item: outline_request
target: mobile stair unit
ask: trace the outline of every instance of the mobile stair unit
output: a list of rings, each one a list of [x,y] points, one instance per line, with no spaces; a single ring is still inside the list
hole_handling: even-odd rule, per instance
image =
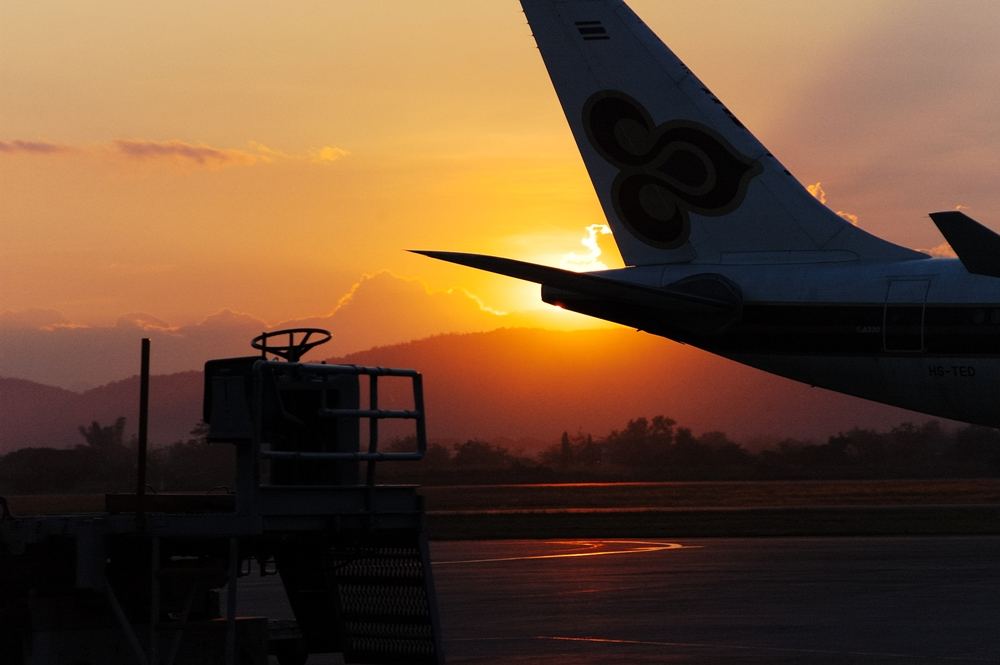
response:
[[[204,416],[210,441],[235,446],[235,493],[196,495],[107,495],[107,512],[18,518],[8,515],[0,521],[0,663],[7,665],[264,665],[272,654],[281,665],[302,665],[311,654],[338,654],[344,663],[443,663],[438,618],[423,520],[422,499],[413,487],[376,484],[377,464],[422,459],[426,446],[421,376],[413,370],[301,363],[302,353],[330,338],[328,333],[315,328],[265,333],[252,342],[261,355],[208,361],[205,368]],[[250,575],[276,575],[293,614],[295,621],[273,621],[241,611],[240,581]],[[380,451],[380,433],[409,431],[412,447],[404,451]],[[396,402],[407,392],[406,407],[384,408],[387,393]]]

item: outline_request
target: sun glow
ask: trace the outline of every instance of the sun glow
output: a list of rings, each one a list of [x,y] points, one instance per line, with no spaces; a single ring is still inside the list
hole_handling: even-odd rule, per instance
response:
[[[578,272],[585,272],[603,270],[607,270],[609,266],[599,259],[603,253],[600,243],[602,236],[611,236],[611,231],[607,224],[590,224],[586,229],[586,235],[578,241],[588,251],[584,253],[570,252],[564,255],[559,263],[561,268]]]

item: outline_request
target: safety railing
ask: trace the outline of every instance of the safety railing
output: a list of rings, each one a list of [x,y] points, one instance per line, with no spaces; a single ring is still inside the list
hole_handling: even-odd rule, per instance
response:
[[[314,414],[321,419],[355,419],[367,422],[367,447],[362,449],[360,439],[357,450],[343,451],[274,450],[265,448],[261,435],[263,428],[258,422],[255,451],[260,460],[318,462],[367,462],[366,485],[375,485],[375,463],[390,461],[419,461],[426,455],[427,444],[422,375],[415,370],[353,365],[297,365],[298,371],[319,380],[315,389],[323,394],[322,406]],[[361,399],[361,376],[368,378],[368,403],[354,408],[330,408],[327,404],[325,386],[321,379],[330,376],[358,376],[359,403]],[[415,449],[411,451],[380,451],[380,423],[388,420],[410,420],[414,422]],[[379,380],[386,377],[407,379],[411,381],[412,408],[382,408],[380,401]],[[260,360],[255,366],[258,388],[258,414],[265,412],[260,400],[264,399],[263,387],[269,373],[289,372],[292,364]],[[281,397],[281,391],[276,388],[273,394],[281,413],[287,413]]]

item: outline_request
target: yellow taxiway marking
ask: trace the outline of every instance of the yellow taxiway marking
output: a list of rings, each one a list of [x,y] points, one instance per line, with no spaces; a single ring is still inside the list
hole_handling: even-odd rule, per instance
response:
[[[445,565],[534,560],[577,558],[587,557],[621,555],[647,553],[670,550],[701,548],[701,546],[685,545],[678,543],[655,541],[621,540],[561,540],[557,541],[546,541],[545,545],[575,546],[587,551],[567,552],[548,554],[514,556],[451,561],[435,561],[433,565]],[[626,546],[616,549],[600,549],[607,546]]]

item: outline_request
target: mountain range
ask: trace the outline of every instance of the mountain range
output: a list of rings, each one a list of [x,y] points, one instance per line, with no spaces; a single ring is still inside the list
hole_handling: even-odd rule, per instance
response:
[[[553,444],[564,431],[602,436],[640,416],[666,415],[697,432],[722,431],[741,443],[789,438],[820,439],[855,426],[882,429],[907,421],[926,421],[926,416],[794,383],[654,336],[623,329],[568,331],[511,328],[479,333],[445,334],[328,358],[326,362],[415,368],[424,375],[428,430],[431,441],[460,441],[475,438],[529,448]],[[0,453],[26,446],[70,446],[84,442],[77,428],[94,420],[106,425],[123,415],[134,432],[138,399],[137,376],[78,392],[20,379],[0,378]],[[150,441],[155,445],[183,439],[201,418],[202,372],[188,371],[154,376],[151,383]]]
[[[361,277],[349,291],[338,297],[327,313],[284,321],[269,322],[248,313],[223,310],[194,323],[175,325],[147,313],[135,312],[122,315],[111,325],[80,324],[53,310],[0,311],[0,376],[15,377],[81,391],[117,380],[137,372],[140,337],[150,337],[153,348],[152,368],[155,373],[174,373],[199,368],[205,359],[250,352],[248,342],[263,331],[302,327],[316,327],[334,331],[326,353],[342,355],[382,345],[399,343],[442,333],[486,331],[504,327],[539,325],[537,315],[494,312],[464,290],[430,291],[423,283],[384,271]]]

